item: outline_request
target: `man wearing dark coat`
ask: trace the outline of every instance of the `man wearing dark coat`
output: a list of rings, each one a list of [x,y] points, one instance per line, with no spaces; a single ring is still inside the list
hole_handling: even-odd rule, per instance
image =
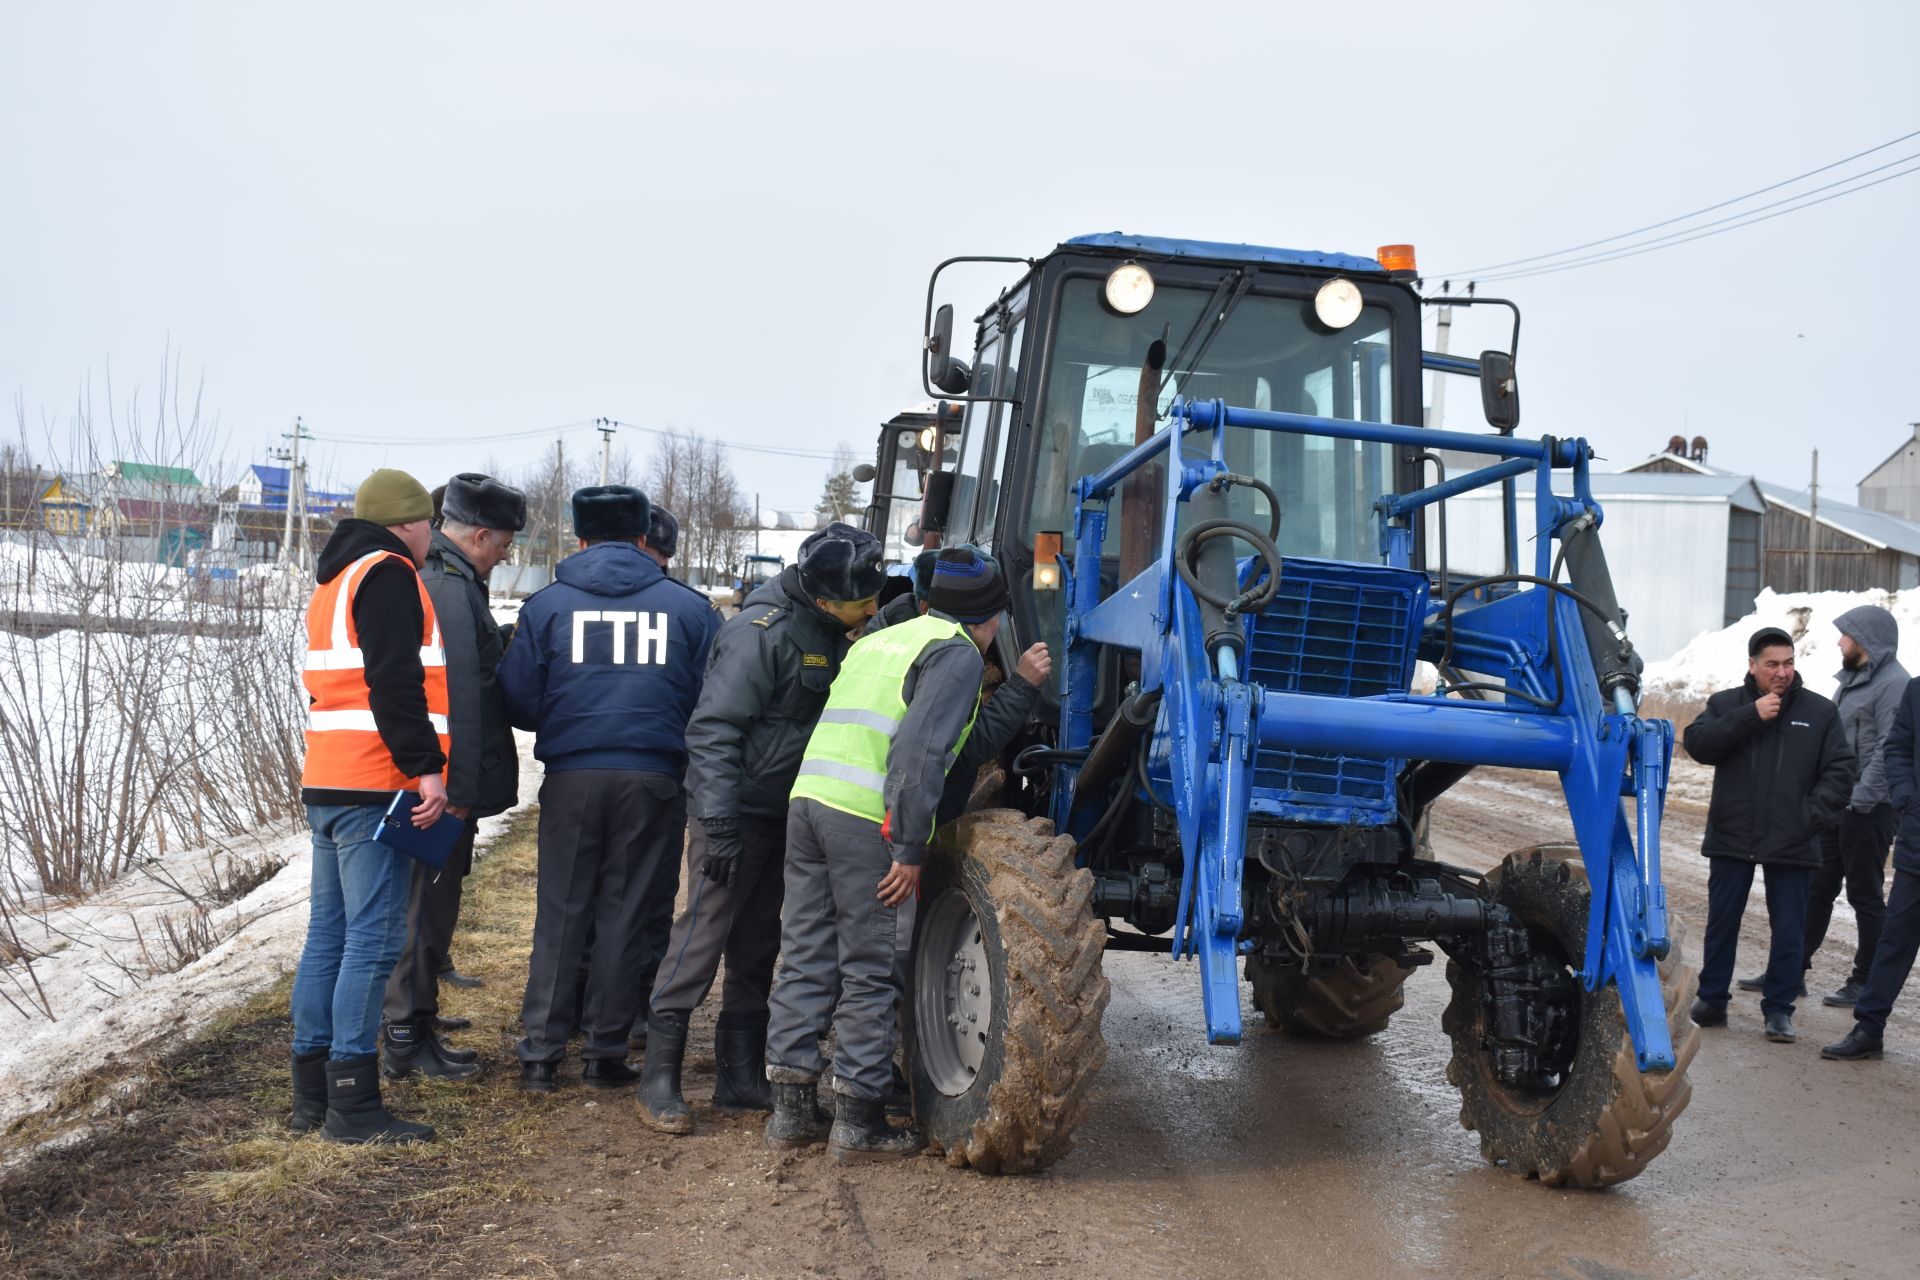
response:
[[[1812,874],[1821,861],[1813,833],[1831,822],[1847,802],[1854,782],[1855,760],[1833,702],[1805,688],[1796,672],[1793,638],[1780,628],[1766,626],[1749,638],[1749,674],[1741,686],[1712,694],[1703,713],[1687,728],[1682,741],[1691,757],[1715,769],[1703,853],[1709,860],[1709,905],[1703,961],[1691,1017],[1700,1026],[1725,1026],[1740,924],[1756,865],[1763,866],[1772,942],[1762,1001],[1766,1039],[1785,1044],[1795,1040],[1792,1017],[1801,982],[1804,930]]]
[[[478,1074],[474,1051],[451,1049],[438,1036],[438,989],[458,915],[464,878],[470,870],[476,820],[503,812],[517,801],[518,753],[496,676],[506,643],[492,615],[486,578],[505,558],[526,521],[526,501],[520,490],[479,473],[460,473],[447,482],[421,576],[434,607],[447,668],[450,748],[447,788],[450,811],[466,819],[459,840],[441,869],[413,863],[406,940],[384,994],[383,1072],[392,1079],[416,1072],[454,1080]]]
[[[1913,679],[1903,690],[1884,752],[1885,779],[1898,826],[1893,855],[1894,877],[1883,925],[1864,987],[1854,1007],[1855,1026],[1841,1042],[1823,1047],[1821,1057],[1848,1061],[1882,1056],[1884,1029],[1892,1008],[1920,951],[1920,679]]]

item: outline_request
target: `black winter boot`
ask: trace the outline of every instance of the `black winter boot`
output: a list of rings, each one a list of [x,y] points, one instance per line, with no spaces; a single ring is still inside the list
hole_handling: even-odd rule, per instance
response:
[[[687,1018],[685,1014],[656,1012],[650,1017],[648,1025],[648,1050],[636,1094],[642,1120],[655,1130],[671,1134],[686,1134],[694,1129],[694,1117],[681,1095],[681,1075],[687,1035]]]
[[[794,1149],[803,1148],[826,1139],[832,1126],[819,1104],[817,1082],[789,1083],[773,1082],[770,1087],[772,1095],[772,1112],[765,1133],[765,1144],[772,1148]]]
[[[326,1070],[328,1050],[323,1048],[305,1054],[291,1053],[293,1104],[289,1126],[295,1133],[305,1133],[321,1127],[326,1117],[328,1096]]]
[[[715,1033],[716,1083],[712,1101],[715,1107],[729,1111],[770,1111],[773,1106],[772,1089],[765,1076],[765,1057],[768,1019],[766,1014],[738,1016],[723,1012],[718,1019]]]
[[[471,1048],[461,1048],[450,1045],[443,1037],[438,1027],[429,1022],[427,1026],[428,1033],[432,1036],[438,1055],[445,1061],[458,1064],[474,1063],[478,1060],[478,1051]]]
[[[390,1079],[403,1079],[415,1073],[457,1081],[469,1080],[481,1073],[477,1062],[452,1060],[442,1055],[439,1039],[429,1028],[416,1023],[390,1024],[383,1033],[382,1074]]]
[[[407,1143],[432,1140],[435,1135],[430,1126],[398,1120],[382,1104],[375,1054],[326,1062],[327,1111],[320,1135],[327,1140],[347,1144],[378,1143]]]
[[[828,1139],[830,1154],[839,1162],[889,1160],[917,1153],[925,1145],[922,1135],[911,1127],[895,1127],[888,1124],[883,1100],[858,1098],[845,1094],[838,1094],[836,1116]]]

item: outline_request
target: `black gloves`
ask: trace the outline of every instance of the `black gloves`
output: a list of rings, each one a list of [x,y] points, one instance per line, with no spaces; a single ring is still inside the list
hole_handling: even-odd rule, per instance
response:
[[[706,838],[706,853],[702,866],[702,874],[717,885],[730,888],[735,881],[741,854],[741,846],[736,823],[731,820],[716,819],[702,823]]]

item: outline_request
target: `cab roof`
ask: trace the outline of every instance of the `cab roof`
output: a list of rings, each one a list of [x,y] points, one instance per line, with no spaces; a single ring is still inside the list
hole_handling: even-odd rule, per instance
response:
[[[1185,258],[1240,262],[1252,262],[1353,273],[1386,274],[1377,260],[1348,254],[1134,235],[1116,231],[1077,236],[1066,241],[1063,246],[1128,251],[1153,258]]]

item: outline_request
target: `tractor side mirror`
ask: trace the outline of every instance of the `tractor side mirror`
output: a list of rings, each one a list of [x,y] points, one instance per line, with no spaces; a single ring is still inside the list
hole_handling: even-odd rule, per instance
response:
[[[926,340],[927,377],[930,384],[944,394],[959,395],[966,393],[970,379],[970,372],[966,364],[951,357],[953,310],[951,304],[943,304],[936,311],[933,323],[933,330]]]
[[[952,504],[956,473],[951,471],[936,471],[929,474],[926,478],[919,525],[923,533],[944,533],[950,508]]]
[[[873,464],[861,463],[853,469],[852,476],[856,483],[868,483],[874,480],[878,474]]]
[[[1501,435],[1512,434],[1520,420],[1520,405],[1513,357],[1509,353],[1489,350],[1481,353],[1480,360],[1480,384],[1484,414],[1488,423]]]

